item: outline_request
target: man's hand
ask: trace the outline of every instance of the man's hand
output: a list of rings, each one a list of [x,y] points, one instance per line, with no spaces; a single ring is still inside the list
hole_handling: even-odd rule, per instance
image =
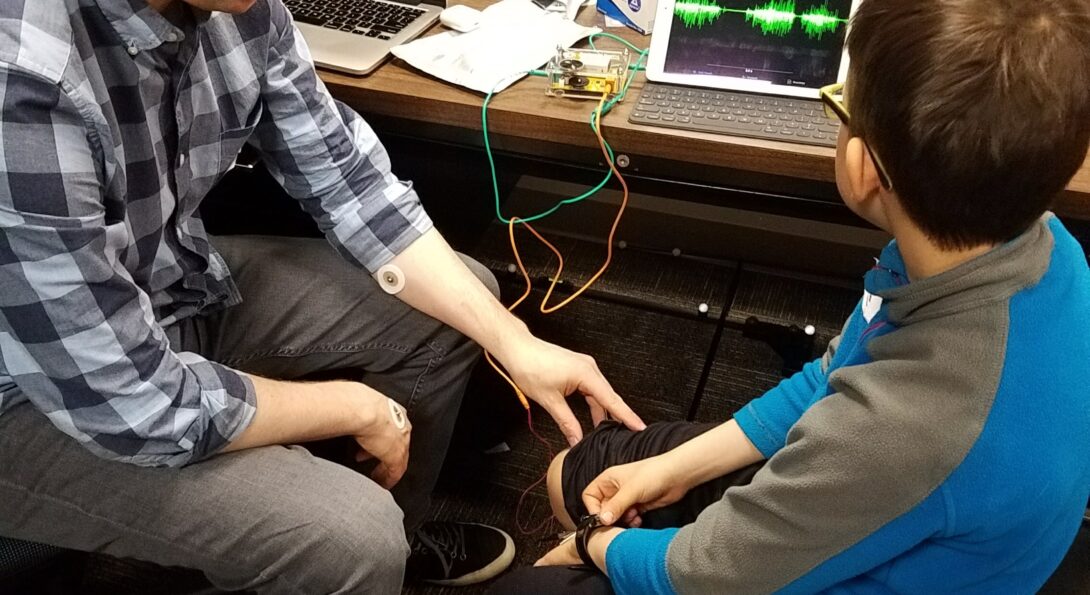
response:
[[[412,426],[408,419],[405,409],[392,400],[377,393],[371,393],[366,400],[365,409],[362,416],[363,422],[354,436],[362,451],[357,455],[357,460],[378,459],[378,464],[371,474],[371,479],[389,490],[401,479],[407,469]]]
[[[294,444],[352,435],[363,451],[358,459],[375,458],[378,464],[371,476],[378,483],[389,489],[396,484],[405,472],[408,462],[411,425],[403,408],[377,391],[363,384],[345,381],[306,383],[272,380],[250,375],[256,394],[256,409],[253,420],[243,433],[229,444],[223,451],[235,451],[275,444]]]
[[[565,398],[577,392],[583,395],[590,407],[593,424],[597,425],[609,416],[635,431],[643,430],[646,426],[642,421],[613,389],[602,374],[593,358],[579,354],[533,337],[527,333],[521,343],[498,357],[522,391],[546,410],[555,421],[571,446],[583,438],[582,429]]]
[[[642,430],[645,426],[606,381],[592,358],[566,350],[538,339],[496,299],[433,228],[425,233],[389,263],[402,271],[406,284],[396,295],[408,304],[464,333],[497,358],[525,394],[545,408],[557,423],[569,442],[574,445],[582,438],[582,430],[566,401],[566,397],[576,392],[583,394],[590,406],[595,424],[606,418],[607,413],[633,430]]]
[[[598,514],[602,524],[611,525],[620,519],[629,526],[637,527],[642,524],[641,514],[647,511],[661,508],[678,501],[691,489],[679,471],[679,465],[662,455],[633,463],[612,467],[603,472],[589,484],[582,494],[583,502],[591,514]]]

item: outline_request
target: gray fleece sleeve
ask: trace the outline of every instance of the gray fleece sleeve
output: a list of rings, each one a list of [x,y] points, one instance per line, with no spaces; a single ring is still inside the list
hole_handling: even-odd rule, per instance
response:
[[[679,593],[723,593],[814,592],[857,576],[890,560],[943,528],[946,514],[942,497],[930,498],[971,449],[987,417],[1001,373],[1002,354],[966,347],[982,344],[1002,344],[1007,330],[1001,304],[936,324],[922,323],[872,340],[867,348],[874,362],[840,368],[829,377],[835,393],[812,405],[788,433],[786,445],[774,455],[748,486],[729,489],[722,500],[705,510],[694,523],[681,529],[671,542],[666,555],[671,586]]]

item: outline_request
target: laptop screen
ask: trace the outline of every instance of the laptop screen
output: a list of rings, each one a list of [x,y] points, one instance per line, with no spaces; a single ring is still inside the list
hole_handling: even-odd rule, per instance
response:
[[[713,79],[712,86],[742,90],[759,90],[768,86],[768,92],[815,92],[819,87],[835,82],[843,75],[846,59],[844,47],[853,0],[663,0],[668,6],[658,16],[652,50],[655,69],[666,81],[707,85]]]

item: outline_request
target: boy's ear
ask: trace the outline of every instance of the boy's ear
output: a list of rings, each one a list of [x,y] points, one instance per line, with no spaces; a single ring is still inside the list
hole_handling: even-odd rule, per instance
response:
[[[848,142],[845,153],[845,165],[852,196],[856,200],[861,202],[876,195],[883,189],[878,173],[865,142],[860,137],[851,137]]]

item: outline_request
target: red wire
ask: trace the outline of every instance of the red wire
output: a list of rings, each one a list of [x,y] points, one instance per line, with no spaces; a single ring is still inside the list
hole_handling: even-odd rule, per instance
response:
[[[558,259],[558,268],[538,309],[544,314],[549,314],[557,311],[566,306],[581,295],[600,278],[611,264],[614,238],[620,222],[628,203],[630,193],[627,183],[611,158],[601,130],[601,121],[602,109],[607,98],[604,93],[595,113],[595,133],[607,162],[623,189],[622,201],[608,235],[606,259],[600,269],[581,287],[565,300],[555,306],[548,306],[548,302],[560,278],[564,264],[563,258],[560,252],[528,223],[514,217],[509,220],[509,238],[517,264],[526,285],[525,291],[507,310],[513,310],[532,294],[532,282],[519,253],[514,232],[515,223],[520,222],[541,242],[551,250]],[[528,427],[533,436],[547,448],[550,462],[555,458],[555,452],[550,443],[536,431],[533,425],[531,408],[528,399],[511,377],[502,370],[489,353],[485,352],[486,359],[493,368],[513,389],[520,402],[527,412],[527,421]],[[520,519],[525,499],[529,493],[547,479],[548,470],[540,478],[528,486],[521,494],[515,512],[516,525],[523,535],[536,534],[552,524],[554,520],[551,514],[540,524],[532,528],[527,528]]]
[[[547,516],[540,524],[532,528],[527,528],[520,519],[520,513],[523,509],[525,498],[538,486],[547,479],[548,473],[548,469],[539,479],[538,479],[527,487],[521,494],[517,505],[515,514],[516,524],[520,532],[524,535],[529,535],[536,534],[543,531],[547,526],[551,525],[554,519],[551,515]],[[555,458],[555,452],[549,442],[534,429],[531,410],[527,408],[527,424],[532,435],[540,442],[544,445],[549,453],[548,459],[551,461]]]

